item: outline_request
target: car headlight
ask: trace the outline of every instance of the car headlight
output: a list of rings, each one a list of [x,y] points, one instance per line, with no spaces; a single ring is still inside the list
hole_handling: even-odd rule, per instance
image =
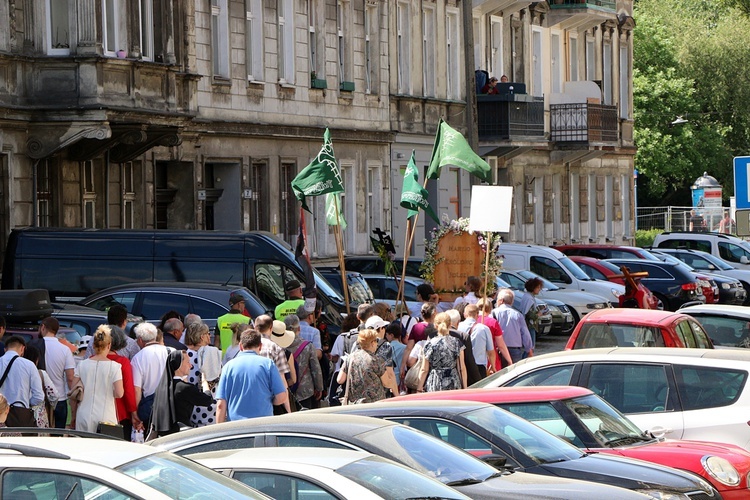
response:
[[[557,311],[559,312],[559,310],[558,306],[553,305],[549,304],[547,306],[550,312]]]
[[[649,496],[655,499],[662,500],[683,500],[687,497],[683,494],[679,493],[648,489],[642,490],[634,490],[640,493]]]
[[[603,309],[607,308],[607,304],[605,303],[595,303],[591,304],[588,304],[585,306],[589,309]]]
[[[725,485],[732,486],[737,486],[740,482],[740,475],[733,465],[727,460],[721,457],[713,456],[705,456],[700,460],[703,467],[709,475]]]
[[[561,305],[557,307],[561,312],[565,314],[569,314],[570,313],[570,309],[565,305]]]
[[[721,286],[721,288],[725,290],[729,290],[731,289],[731,285],[728,283],[722,283]]]

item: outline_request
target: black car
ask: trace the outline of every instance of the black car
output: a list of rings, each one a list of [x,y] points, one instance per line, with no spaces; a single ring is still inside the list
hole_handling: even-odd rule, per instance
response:
[[[647,490],[659,498],[678,497],[703,489],[705,493],[717,493],[703,481],[688,473],[660,465],[613,455],[589,454],[520,417],[488,403],[450,400],[422,401],[395,401],[362,405],[352,405],[319,410],[326,413],[352,414],[382,418],[415,428],[478,456],[502,456],[505,460],[505,466],[517,471],[548,476],[587,480],[643,492]]]
[[[641,279],[642,283],[662,302],[665,310],[675,311],[685,304],[692,303],[705,303],[705,298],[696,279],[691,272],[680,265],[666,262],[660,262],[641,259],[607,259],[606,261],[618,266],[626,266],[631,273],[636,272],[647,272],[648,276]]]
[[[440,440],[409,427],[380,419],[349,415],[329,415],[315,411],[306,411],[291,414],[238,421],[183,431],[151,441],[150,445],[182,455],[187,455],[220,450],[265,447],[306,447],[362,450],[385,457],[433,477],[474,499],[507,499],[511,500],[560,499],[591,499],[614,498],[621,500],[644,497],[628,490],[590,482],[574,481],[563,478],[546,477],[498,469]]]
[[[346,270],[346,276],[348,287],[348,295],[350,303],[356,305],[364,303],[374,303],[375,301],[372,291],[360,272]],[[343,298],[344,290],[342,284],[342,278],[340,268],[336,267],[325,267],[315,266],[318,271],[328,282],[334,289],[340,293]]]
[[[138,316],[151,323],[158,323],[163,314],[173,309],[184,315],[191,313],[198,314],[211,330],[215,327],[217,318],[227,313],[229,309],[229,296],[233,293],[242,295],[245,299],[245,308],[253,319],[262,314],[272,314],[271,310],[247,288],[228,285],[215,285],[200,283],[147,282],[114,286],[98,292],[82,300],[79,304],[103,311],[107,310],[111,305],[118,304],[125,306],[129,313]]]
[[[78,304],[52,302],[53,309],[52,316],[56,318],[62,326],[74,329],[82,336],[93,335],[96,330],[100,325],[108,323],[107,312]],[[128,320],[125,331],[130,332],[133,325],[141,321],[140,317],[128,313]]]
[[[345,259],[346,270],[356,271],[365,274],[386,275],[385,262],[378,256],[347,256]],[[419,269],[422,263],[422,259],[417,257],[410,257],[407,261],[406,272],[406,276],[422,277]],[[400,276],[402,271],[403,262],[403,258],[393,258],[396,273]]]

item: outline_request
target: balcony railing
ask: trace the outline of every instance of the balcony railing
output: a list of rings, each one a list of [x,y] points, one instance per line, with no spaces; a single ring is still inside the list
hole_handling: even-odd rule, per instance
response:
[[[550,3],[550,8],[555,9],[587,8],[590,7],[598,8],[615,11],[616,9],[616,0],[552,0]]]
[[[618,128],[617,107],[612,105],[606,105],[586,103],[578,104],[556,104],[550,105],[551,135],[551,141],[570,142],[616,142],[618,138]]]
[[[543,98],[517,94],[515,95],[477,95],[478,121],[478,133],[480,140],[506,140],[536,138],[544,138],[544,105]]]

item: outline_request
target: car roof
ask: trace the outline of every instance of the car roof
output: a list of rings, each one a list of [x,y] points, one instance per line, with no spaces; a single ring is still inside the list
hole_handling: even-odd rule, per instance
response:
[[[396,277],[378,274],[361,274],[366,280],[370,279],[375,280],[401,280],[400,275],[398,278]],[[407,275],[403,278],[405,282],[410,282],[414,284],[420,284],[426,282],[425,280],[419,277],[411,276]]]
[[[159,452],[160,451],[148,446],[115,439],[43,437],[34,436],[30,437],[0,437],[0,443],[6,443],[17,445],[33,447],[67,456],[73,460],[100,465],[113,469],[133,461]],[[5,449],[0,449],[0,454],[17,452]]]
[[[590,395],[594,394],[591,390],[583,387],[573,386],[515,386],[511,387],[469,389],[411,394],[389,399],[387,404],[413,402],[423,405],[433,400],[444,400],[440,404],[452,404],[459,400],[481,402],[491,404],[515,402],[527,402],[559,400]]]
[[[311,411],[303,411],[290,414],[268,417],[262,417],[207,426],[179,432],[151,441],[150,445],[166,449],[171,449],[207,440],[241,434],[277,431],[287,431],[292,432],[321,430],[327,435],[341,437],[350,437],[379,428],[399,424],[369,417],[349,415],[331,415],[315,413]]]
[[[291,464],[310,465],[335,470],[354,462],[374,456],[368,452],[343,449],[300,447],[295,447],[292,452],[289,447],[268,448],[253,448],[221,450],[188,455],[190,459],[197,461],[213,469],[230,467],[239,468],[251,466],[251,464],[268,464],[276,462]]]
[[[98,294],[105,293],[122,289],[145,288],[160,288],[170,290],[206,290],[229,291],[246,288],[240,285],[234,285],[198,282],[166,282],[154,281],[152,282],[136,282],[112,286],[95,293]]]
[[[689,315],[692,313],[707,313],[721,315],[739,316],[750,320],[750,309],[746,306],[718,304],[704,304],[700,305],[690,306],[679,309],[679,312]]]
[[[668,324],[678,319],[687,317],[687,315],[681,312],[677,312],[631,308],[609,308],[591,312],[582,318],[583,322],[592,323],[624,322],[643,325],[651,325],[656,324],[663,325]]]
[[[359,405],[341,406],[323,408],[314,410],[314,413],[329,414],[345,414],[349,411],[361,411],[399,408],[416,408],[454,413],[462,413],[474,409],[487,406],[485,403],[468,399],[464,400],[458,399],[454,401],[449,398],[443,398],[443,401],[428,401],[430,400],[417,401],[399,400],[395,402],[393,398],[386,401],[371,403],[364,406]],[[444,390],[438,394],[444,394]]]
[[[598,248],[596,249],[607,248],[632,251],[637,252],[643,251],[644,249],[640,247],[630,246],[615,245],[601,244],[570,244],[568,245],[562,245],[551,247],[557,249],[565,249],[572,248],[570,249],[585,248]]]

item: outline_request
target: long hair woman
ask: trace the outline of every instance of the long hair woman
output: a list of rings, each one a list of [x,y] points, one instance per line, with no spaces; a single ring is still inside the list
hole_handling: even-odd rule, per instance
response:
[[[437,329],[438,335],[427,342],[423,349],[423,358],[417,392],[431,392],[467,388],[466,368],[464,362],[464,345],[460,340],[450,335],[449,331],[451,324],[450,316],[446,313],[438,313],[435,318],[434,324]]]

